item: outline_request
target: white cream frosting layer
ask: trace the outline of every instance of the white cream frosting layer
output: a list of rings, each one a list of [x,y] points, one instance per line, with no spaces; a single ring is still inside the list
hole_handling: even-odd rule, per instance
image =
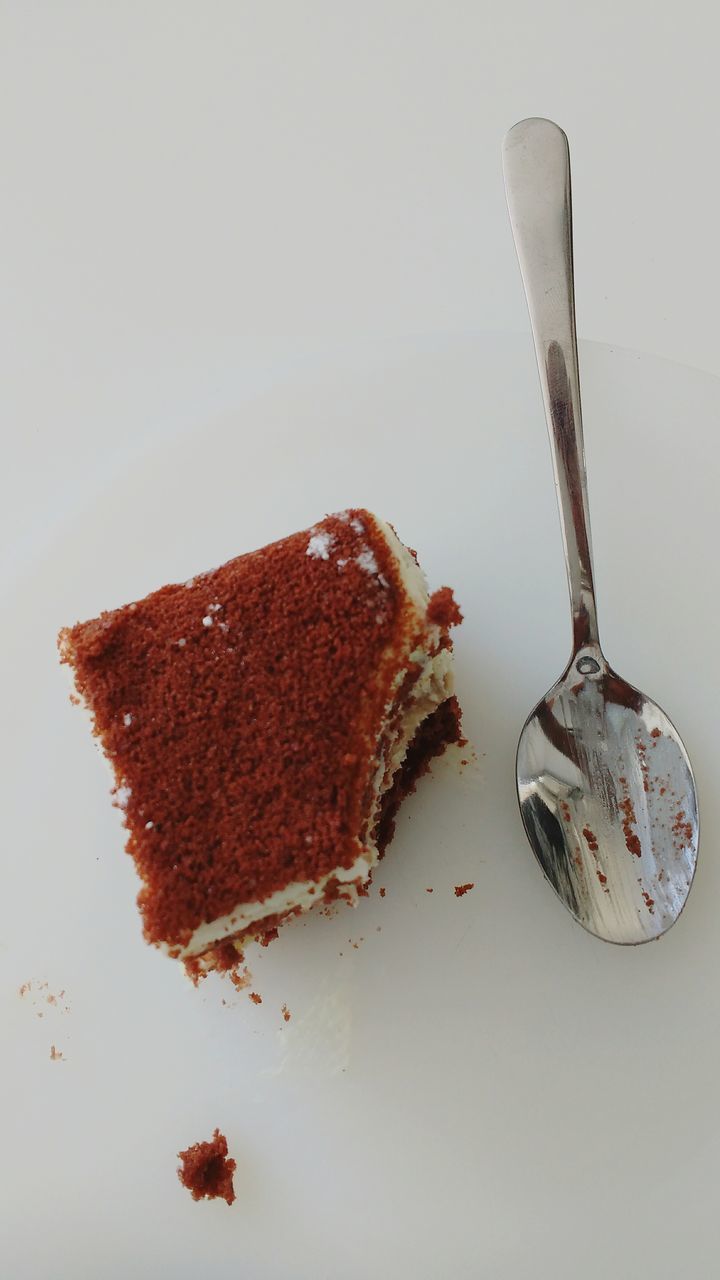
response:
[[[374,783],[375,797],[368,829],[372,831],[385,794],[402,762],[420,724],[454,692],[452,655],[446,648],[430,656],[440,639],[440,628],[425,622],[429,596],[425,576],[413,557],[386,522],[373,517],[377,529],[384,538],[397,566],[404,590],[417,615],[417,628],[409,629],[422,636],[420,643],[414,650],[409,642],[406,666],[412,663],[422,664],[422,668],[393,739],[386,746],[385,759],[379,764]],[[294,881],[261,901],[240,903],[231,913],[199,926],[181,954],[182,958],[198,956],[227,939],[271,917],[310,909],[321,900],[327,884],[335,879],[342,887],[341,894],[349,902],[356,903],[359,888],[366,883],[379,858],[378,847],[370,842],[363,846],[358,839],[358,856],[350,867],[339,866],[314,881]],[[394,709],[394,696],[388,704],[380,736],[381,741],[385,739]],[[309,554],[317,554],[319,545],[317,531],[312,531]],[[405,668],[398,673],[393,692],[395,694],[405,674]]]

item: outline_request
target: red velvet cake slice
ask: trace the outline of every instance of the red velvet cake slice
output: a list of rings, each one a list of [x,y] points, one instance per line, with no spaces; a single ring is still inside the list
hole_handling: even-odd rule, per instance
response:
[[[453,691],[451,627],[462,619],[448,587],[428,596],[424,574],[389,525],[362,509],[328,517],[316,526],[178,585],[167,586],[136,602],[60,632],[61,659],[72,667],[77,691],[91,714],[95,733],[115,774],[115,803],[123,808],[129,844],[142,884],[138,900],[147,940],[193,965],[227,964],[249,938],[267,939],[284,919],[335,897],[355,901],[392,834],[395,811],[431,758],[460,737],[460,713]]]

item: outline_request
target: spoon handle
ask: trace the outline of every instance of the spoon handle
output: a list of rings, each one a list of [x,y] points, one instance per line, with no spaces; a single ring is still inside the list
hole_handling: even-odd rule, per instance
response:
[[[587,487],[581,412],[574,297],[570,163],[566,133],[548,119],[532,118],[517,123],[506,135],[503,148],[503,165],[508,208],[528,306],[549,433],[562,530],[572,612],[575,655],[583,647],[599,648],[594,590]]]

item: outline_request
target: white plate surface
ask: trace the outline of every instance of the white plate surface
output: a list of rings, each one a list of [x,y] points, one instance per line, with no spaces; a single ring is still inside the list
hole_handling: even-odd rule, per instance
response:
[[[701,853],[693,894],[680,922],[660,944],[614,949],[582,932],[554,899],[526,845],[515,799],[514,752],[524,716],[565,665],[570,633],[549,454],[529,338],[480,337],[395,344],[317,364],[217,417],[202,416],[174,442],[141,450],[95,495],[76,487],[51,549],[36,546],[5,595],[0,993],[3,1027],[2,1272],[12,1278],[166,1276],[261,1280],[471,1277],[589,1280],[710,1275],[720,1247],[719,1183],[720,961],[718,834],[717,480],[720,451],[720,382],[693,370],[597,345],[583,347],[584,402],[601,625],[609,660],[665,706],[685,738],[701,788]],[[144,945],[134,904],[136,882],[104,771],[54,658],[56,629],[279,537],[347,505],[365,505],[390,519],[419,554],[433,586],[452,583],[467,618],[457,638],[458,687],[477,762],[440,761],[406,806],[370,897],[357,908],[287,928],[275,945],[249,958],[261,1007],[214,976],[194,991],[176,966]],[[175,1178],[176,1151],[222,1127],[238,1162],[236,1205],[193,1203]],[[452,886],[469,880],[476,888],[458,900]]]

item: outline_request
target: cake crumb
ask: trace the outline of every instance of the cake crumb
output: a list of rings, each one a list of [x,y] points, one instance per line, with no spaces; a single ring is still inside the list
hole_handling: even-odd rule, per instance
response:
[[[214,971],[221,975],[226,975],[238,992],[249,985],[252,980],[252,975],[246,966],[241,969],[244,961],[244,952],[232,941],[225,941],[202,955],[186,957],[182,962],[186,974],[196,988],[207,977],[209,972]]]
[[[237,968],[226,971],[235,990],[239,992],[246,988],[252,980],[252,976],[248,968],[244,967],[241,973]]]
[[[63,1053],[53,1044],[50,1049],[50,1061],[65,1061]]]
[[[454,886],[454,892],[456,897],[461,897],[474,888],[474,882],[470,882],[468,883]]]
[[[47,1009],[37,1010],[38,1004],[49,1005],[58,1013],[65,1014],[70,1013],[70,1007],[65,1001],[66,992],[64,988],[57,994],[50,991],[48,982],[40,982],[36,981],[33,989],[33,980],[28,980],[19,986],[18,993],[20,998],[30,997],[31,1006],[36,1012],[36,1017],[42,1018]]]
[[[216,1128],[210,1142],[195,1143],[185,1150],[177,1153],[182,1165],[177,1170],[179,1180],[191,1193],[193,1200],[223,1198],[229,1206],[236,1199],[233,1182],[233,1176],[236,1169],[236,1161],[228,1156],[227,1138]]]
[[[384,898],[386,895],[386,887],[382,886],[381,888],[380,886],[379,893],[380,897]]]
[[[262,996],[258,993],[253,991],[249,993],[249,999],[256,1005],[262,1004]]]
[[[463,616],[455,599],[451,588],[443,587],[433,593],[430,597],[427,610],[427,616],[429,621],[443,627],[450,627],[459,625],[463,621]]]
[[[286,1004],[283,1004],[281,1010],[284,1021],[287,1022],[291,1019],[291,1014]]]
[[[430,887],[426,887],[425,892],[431,895],[434,891],[434,889]]]

